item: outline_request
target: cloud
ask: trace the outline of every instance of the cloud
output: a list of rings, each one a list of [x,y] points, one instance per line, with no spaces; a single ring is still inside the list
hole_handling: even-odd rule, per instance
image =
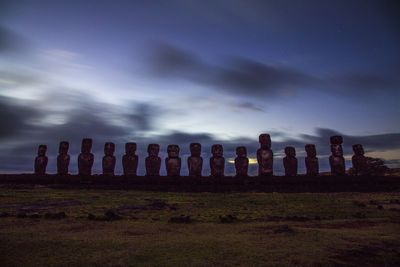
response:
[[[165,79],[180,79],[207,86],[216,91],[222,91],[234,95],[255,97],[266,96],[275,98],[313,90],[316,90],[330,94],[339,94],[343,96],[358,98],[375,94],[380,94],[385,91],[397,92],[400,85],[399,73],[389,68],[382,69],[382,73],[371,73],[356,70],[348,73],[335,73],[327,75],[315,75],[288,65],[266,63],[238,56],[229,59],[218,64],[210,64],[194,53],[171,44],[159,42],[150,53],[150,69],[152,74]]]
[[[271,94],[275,95],[280,93],[282,89],[289,90],[294,89],[298,86],[304,86],[313,82],[314,78],[296,69],[281,65],[266,64],[252,60],[240,57],[233,58],[226,62],[222,66],[216,65],[208,64],[195,54],[170,44],[162,43],[158,43],[155,48],[151,53],[150,60],[151,69],[155,74],[165,78],[171,78],[186,79],[193,82],[209,85],[217,89],[242,95],[254,95],[258,96],[262,95]]]

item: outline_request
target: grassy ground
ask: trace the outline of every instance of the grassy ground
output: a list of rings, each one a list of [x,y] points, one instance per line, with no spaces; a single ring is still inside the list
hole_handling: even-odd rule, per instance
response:
[[[2,187],[0,193],[0,266],[219,266],[400,266],[400,193],[302,193],[292,194],[270,193],[184,193],[90,190],[57,190],[44,187],[24,188],[8,188]]]

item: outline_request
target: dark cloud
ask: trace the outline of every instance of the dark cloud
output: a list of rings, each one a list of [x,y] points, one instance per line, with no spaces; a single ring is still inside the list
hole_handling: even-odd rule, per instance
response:
[[[264,109],[258,106],[251,102],[241,102],[237,104],[236,103],[235,108],[238,108],[248,110],[259,112],[265,112]]]
[[[340,95],[361,97],[373,94],[379,94],[385,91],[396,92],[400,86],[399,73],[391,68],[384,68],[381,73],[371,73],[360,71],[316,76],[290,66],[275,64],[268,64],[240,57],[235,57],[221,64],[208,64],[196,54],[170,44],[158,43],[155,47],[156,49],[151,51],[150,66],[153,73],[162,78],[182,79],[209,86],[215,90],[221,90],[233,94],[256,97],[263,96],[274,97],[301,92],[308,90],[316,90]]]
[[[27,130],[28,125],[30,120],[37,118],[41,113],[33,108],[24,106],[16,103],[14,103],[13,99],[5,97],[0,97],[0,126],[1,124],[0,131],[0,140],[6,138],[15,136]]]
[[[298,70],[282,65],[274,65],[261,63],[253,60],[239,57],[232,59],[221,66],[217,65],[208,64],[195,54],[170,44],[158,43],[155,48],[151,53],[150,59],[152,71],[163,77],[170,78],[186,79],[191,81],[214,86],[219,89],[243,95],[257,96],[269,94],[278,95],[282,89],[288,90],[295,89],[295,87],[308,85],[314,81],[314,78]]]

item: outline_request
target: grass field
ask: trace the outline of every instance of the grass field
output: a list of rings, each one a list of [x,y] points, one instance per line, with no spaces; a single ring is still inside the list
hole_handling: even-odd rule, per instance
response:
[[[272,193],[181,193],[102,190],[65,190],[42,187],[4,187],[0,188],[0,266],[400,266],[400,193],[298,193],[294,194]]]

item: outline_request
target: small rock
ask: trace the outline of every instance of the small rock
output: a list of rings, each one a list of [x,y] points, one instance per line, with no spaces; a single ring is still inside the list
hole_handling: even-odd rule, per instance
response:
[[[111,210],[109,210],[104,213],[106,214],[104,214],[106,219],[109,220],[118,220],[122,218],[121,216],[117,214],[113,211]]]
[[[225,216],[219,216],[219,219],[220,223],[233,223],[239,220],[238,219],[236,216],[229,214]]]
[[[87,217],[89,220],[96,220],[96,216],[93,214],[89,213]]]
[[[6,212],[0,212],[0,217],[7,217],[10,215]]]
[[[379,205],[378,204],[377,209],[382,210],[385,208],[381,205]]]
[[[288,225],[286,224],[284,225],[279,226],[272,232],[277,233],[294,233],[294,230]]]
[[[171,223],[183,223],[187,224],[192,222],[191,216],[187,215],[179,215],[181,216],[171,217],[168,222]]]

